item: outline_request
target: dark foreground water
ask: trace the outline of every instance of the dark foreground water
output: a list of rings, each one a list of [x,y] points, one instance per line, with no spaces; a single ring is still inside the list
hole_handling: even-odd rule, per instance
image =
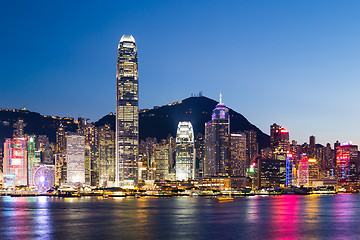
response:
[[[216,199],[196,197],[148,198],[128,198],[106,199],[92,197],[80,199],[39,197],[18,198],[4,197],[0,198],[0,239],[148,239],[360,239],[360,194],[340,195],[308,196],[294,196],[248,197],[236,198],[231,202],[220,202]]]

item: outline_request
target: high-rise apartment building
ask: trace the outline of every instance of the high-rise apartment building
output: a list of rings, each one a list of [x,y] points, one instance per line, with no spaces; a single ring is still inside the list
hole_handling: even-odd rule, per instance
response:
[[[137,180],[138,142],[139,140],[138,107],[138,67],[137,50],[135,40],[132,36],[123,35],[118,46],[116,74],[116,83],[117,87],[116,96],[116,177],[116,185],[121,186],[135,185]]]
[[[179,122],[177,130],[176,143],[176,161],[175,165],[176,173],[176,180],[187,180],[195,178],[195,157],[194,138],[194,134],[192,124],[189,122]]]
[[[212,118],[210,122],[205,123],[205,150],[204,173],[204,177],[228,176],[229,171],[228,167],[229,155],[229,145],[230,123],[230,119],[229,110],[224,103],[223,105],[220,95],[220,102],[216,106],[212,113]]]

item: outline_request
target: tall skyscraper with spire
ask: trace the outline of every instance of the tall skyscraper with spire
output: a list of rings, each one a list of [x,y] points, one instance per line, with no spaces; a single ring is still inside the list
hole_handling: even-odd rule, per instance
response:
[[[127,186],[136,184],[137,178],[138,142],[139,140],[138,107],[138,67],[137,50],[135,40],[132,35],[128,36],[124,35],[120,40],[118,47],[117,63],[116,70],[116,82],[117,86],[116,101],[116,184],[118,186]]]
[[[205,124],[205,149],[204,172],[204,176],[208,177],[229,176],[229,145],[230,123],[230,117],[229,110],[223,102],[222,104],[222,96],[220,93],[220,102],[216,106],[212,113],[212,119]]]

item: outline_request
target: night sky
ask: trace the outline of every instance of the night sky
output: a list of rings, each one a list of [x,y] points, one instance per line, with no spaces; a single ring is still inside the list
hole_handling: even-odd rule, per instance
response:
[[[94,121],[115,110],[115,82],[117,46],[122,34],[131,34],[135,37],[138,49],[140,92],[140,108],[149,108],[181,100],[201,91],[206,96],[217,100],[220,90],[226,105],[242,114],[265,133],[269,133],[269,126],[275,122],[290,130],[290,138],[302,143],[315,134],[317,143],[323,144],[351,140],[356,144],[360,144],[360,112],[358,107],[360,100],[360,1],[303,0],[285,1],[149,1],[1,1],[0,6],[0,62],[0,108],[25,108],[46,115],[86,117]]]

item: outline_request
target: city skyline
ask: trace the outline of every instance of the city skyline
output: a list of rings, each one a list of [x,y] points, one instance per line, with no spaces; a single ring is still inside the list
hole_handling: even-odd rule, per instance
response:
[[[114,112],[114,50],[122,34],[133,34],[138,41],[140,54],[139,77],[142,81],[140,85],[140,109],[181,100],[196,92],[203,91],[205,95],[217,100],[220,89],[224,96],[224,102],[231,108],[242,114],[252,123],[269,135],[269,125],[275,122],[285,127],[290,133],[290,140],[295,139],[299,143],[308,142],[308,136],[315,135],[318,143],[324,144],[351,140],[356,144],[360,143],[360,134],[357,121],[359,117],[354,107],[359,100],[356,93],[359,59],[359,31],[354,30],[359,23],[358,10],[360,6],[356,1],[344,4],[329,1],[321,2],[284,3],[276,9],[269,3],[230,3],[231,7],[215,3],[204,6],[199,2],[189,9],[187,3],[168,4],[161,3],[156,7],[144,2],[125,11],[123,15],[113,12],[110,5],[100,6],[89,4],[83,12],[85,19],[80,21],[77,15],[80,5],[73,5],[66,11],[70,18],[62,24],[63,16],[51,19],[53,11],[46,11],[47,4],[37,7],[39,16],[26,18],[28,4],[5,6],[1,22],[7,22],[4,32],[8,37],[0,41],[6,47],[2,61],[0,100],[3,108],[20,108],[24,106],[32,110],[47,114],[76,117],[90,117],[93,122],[109,112]],[[190,16],[178,26],[181,11]],[[15,10],[23,16],[9,22]],[[26,47],[18,41],[24,41],[19,33],[27,35]],[[219,18],[215,20],[211,16],[218,8]],[[20,59],[27,63],[18,69]],[[65,28],[67,23],[74,23],[73,27]],[[12,27],[18,30],[10,35]],[[110,18],[103,17],[108,11]],[[68,98],[73,100],[71,107]],[[147,23],[151,18],[154,23]]]

